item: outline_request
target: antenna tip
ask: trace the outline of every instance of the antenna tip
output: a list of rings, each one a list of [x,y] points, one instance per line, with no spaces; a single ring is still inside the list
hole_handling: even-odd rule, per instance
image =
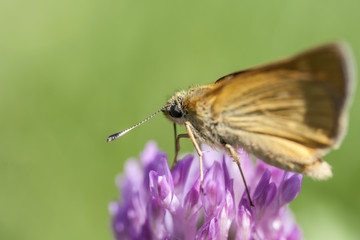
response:
[[[112,135],[107,138],[107,142],[110,142],[116,139],[118,134],[114,134]]]

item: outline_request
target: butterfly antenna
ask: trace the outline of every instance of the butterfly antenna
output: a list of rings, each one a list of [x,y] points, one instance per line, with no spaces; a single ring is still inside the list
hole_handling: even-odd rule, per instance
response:
[[[112,141],[124,135],[133,129],[141,125],[147,121],[152,118],[168,106],[166,105],[160,109],[142,121],[131,127],[127,129],[122,131],[109,136],[107,139],[107,143],[108,142]]]

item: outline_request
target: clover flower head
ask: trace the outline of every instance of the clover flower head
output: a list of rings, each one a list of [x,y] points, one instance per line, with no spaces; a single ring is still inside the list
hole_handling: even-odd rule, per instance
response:
[[[186,156],[176,164],[172,170],[169,168],[167,156],[159,150],[155,142],[149,142],[140,157],[140,163],[133,159],[127,160],[124,173],[119,176],[116,182],[121,194],[120,201],[112,202],[109,207],[112,217],[112,223],[115,239],[237,239],[241,240],[250,239],[289,239],[294,240],[301,239],[301,232],[295,221],[288,207],[288,203],[295,199],[301,189],[302,175],[284,171],[259,161],[254,165],[247,154],[242,150],[238,151],[243,171],[250,189],[251,196],[255,206],[251,207],[237,166],[225,152],[212,149],[206,145],[201,145],[204,153],[204,195],[200,190],[200,178],[198,158],[197,154]]]

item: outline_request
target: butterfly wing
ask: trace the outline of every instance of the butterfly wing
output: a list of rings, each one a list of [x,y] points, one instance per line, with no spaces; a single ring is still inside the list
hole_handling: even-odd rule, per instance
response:
[[[228,75],[218,80],[213,90],[196,100],[196,107],[204,108],[206,106],[211,114],[212,124],[222,141],[235,146],[240,146],[267,162],[284,169],[304,173],[319,178],[326,177],[331,174],[330,167],[318,157],[324,155],[331,147],[337,147],[340,143],[346,127],[346,116],[350,87],[350,75],[348,55],[343,45],[337,44],[331,44],[304,53],[293,58],[257,68]],[[319,166],[323,167],[323,173],[316,170]]]

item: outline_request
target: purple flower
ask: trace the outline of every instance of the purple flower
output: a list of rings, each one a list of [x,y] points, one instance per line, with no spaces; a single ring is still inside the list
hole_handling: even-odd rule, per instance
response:
[[[294,240],[301,239],[301,232],[296,224],[287,204],[297,197],[301,187],[302,175],[284,171],[259,161],[254,165],[247,154],[242,149],[238,152],[245,175],[255,207],[251,207],[237,166],[228,155],[221,151],[214,150],[206,145],[201,146],[204,153],[204,195],[200,191],[200,178],[198,158],[196,154],[187,156],[180,160],[172,170],[169,169],[168,162],[166,155],[158,150],[156,143],[150,141],[141,155],[141,164],[132,158],[125,164],[125,173],[120,175],[116,181],[121,193],[121,201],[111,203],[109,208],[112,215],[112,227],[116,239],[259,239],[289,239]]]

